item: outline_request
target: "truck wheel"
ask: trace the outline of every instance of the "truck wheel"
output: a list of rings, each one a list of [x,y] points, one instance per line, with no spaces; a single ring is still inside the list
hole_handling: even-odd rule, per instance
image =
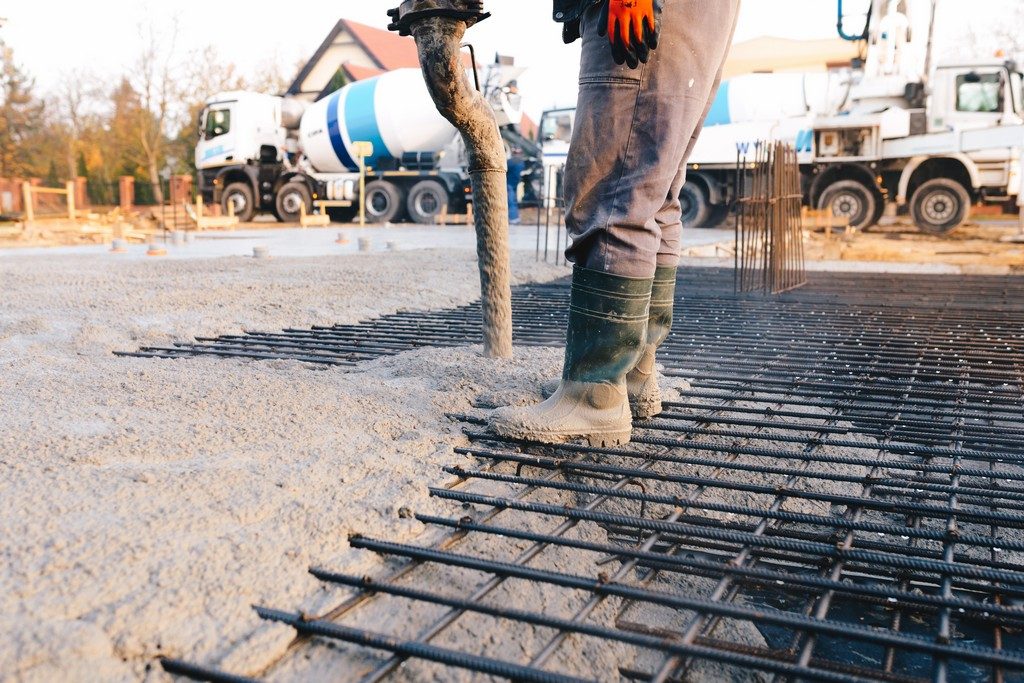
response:
[[[849,218],[850,226],[858,230],[862,230],[873,225],[879,202],[874,192],[863,184],[853,180],[843,180],[828,186],[820,196],[818,204],[819,209],[831,208],[834,217]]]
[[[401,190],[391,182],[381,180],[377,180],[367,184],[365,188],[365,207],[367,220],[374,223],[394,222],[401,219],[403,211],[403,198]]]
[[[312,213],[312,200],[310,192],[304,183],[297,182],[288,182],[279,189],[275,199],[275,213],[282,222],[294,223],[300,220],[303,205],[307,214]]]
[[[425,180],[415,185],[409,193],[407,204],[408,216],[412,222],[420,224],[432,224],[437,216],[448,206],[449,200],[447,189],[440,182],[432,180]]]
[[[968,217],[971,204],[971,199],[966,189],[958,182],[943,178],[937,178],[925,182],[913,194],[911,200],[911,215],[917,227],[923,232],[934,235],[942,235],[951,231],[963,223]]]
[[[711,210],[711,205],[703,188],[697,182],[687,181],[682,189],[680,196],[682,208],[682,221],[684,227],[702,228],[706,226]]]
[[[250,222],[255,215],[256,209],[253,190],[246,182],[236,182],[228,185],[221,196],[221,207],[225,216],[229,214],[229,207],[233,207],[234,216],[241,222]]]

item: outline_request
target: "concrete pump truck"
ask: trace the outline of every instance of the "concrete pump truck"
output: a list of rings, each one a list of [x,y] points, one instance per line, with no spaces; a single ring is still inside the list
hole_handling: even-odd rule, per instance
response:
[[[828,209],[860,230],[876,224],[890,205],[909,214],[920,231],[945,234],[965,222],[974,203],[1014,204],[1021,190],[1020,158],[1024,140],[1024,102],[1021,69],[1012,61],[998,59],[936,63],[935,22],[939,0],[872,0],[863,15],[848,14],[849,3],[838,0],[839,36],[862,45],[861,57],[845,67],[818,73],[749,74],[724,81],[688,164],[688,180],[682,192],[686,224],[695,227],[717,227],[726,219],[735,201],[740,158],[751,154],[756,140],[788,140],[797,149],[805,204]],[[551,170],[564,163],[573,124],[573,109],[546,112],[541,124],[547,178],[556,176]]]

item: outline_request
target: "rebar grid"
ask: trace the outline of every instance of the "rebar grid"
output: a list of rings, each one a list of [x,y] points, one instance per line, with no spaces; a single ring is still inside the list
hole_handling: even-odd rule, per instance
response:
[[[814,275],[809,286],[771,302],[732,294],[730,271],[690,270],[679,278],[675,326],[660,355],[670,377],[688,377],[657,419],[636,424],[634,442],[627,447],[543,446],[499,439],[484,428],[484,412],[451,417],[465,423],[468,442],[456,452],[477,459],[479,467],[449,466],[449,485],[429,489],[432,497],[453,506],[451,514],[417,514],[419,522],[448,533],[432,547],[357,536],[350,545],[401,562],[389,575],[374,580],[326,568],[310,570],[322,581],[355,590],[348,599],[317,617],[260,607],[260,617],[292,625],[299,635],[288,657],[264,673],[269,677],[306,677],[325,670],[354,681],[453,675],[454,669],[519,680],[571,680],[578,675],[650,680],[710,680],[762,671],[781,680],[1010,680],[1024,676],[1024,419],[1024,279]],[[342,365],[422,346],[467,344],[479,339],[474,306],[434,313],[400,313],[361,325],[236,336],[141,352],[175,357],[200,353],[246,357],[281,357]],[[568,287],[556,284],[520,288],[515,294],[515,328],[519,344],[558,344],[563,335]],[[601,642],[619,670],[599,672],[573,654]],[[207,680],[229,680],[217,672],[166,660],[167,669]],[[465,636],[489,625],[507,635],[490,644]],[[325,641],[349,645],[309,649]]]

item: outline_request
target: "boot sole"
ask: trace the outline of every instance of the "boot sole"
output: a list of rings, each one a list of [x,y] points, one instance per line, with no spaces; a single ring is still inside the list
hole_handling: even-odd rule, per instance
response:
[[[491,428],[494,433],[504,437],[554,445],[569,443],[584,443],[591,447],[610,447],[629,443],[632,435],[632,427],[596,433],[579,434],[559,432],[537,432],[504,428],[500,425],[491,424]]]
[[[662,400],[660,399],[650,402],[640,402],[630,401],[630,407],[632,416],[637,420],[642,421],[652,419],[663,412]],[[545,400],[554,394],[554,390],[549,390],[545,387],[541,391],[541,395]]]

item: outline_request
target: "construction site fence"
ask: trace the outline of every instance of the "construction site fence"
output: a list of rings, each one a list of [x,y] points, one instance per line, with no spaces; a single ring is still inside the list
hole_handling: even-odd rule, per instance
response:
[[[74,178],[74,205],[79,210],[95,207],[156,207],[160,205],[154,184],[147,180],[126,176],[108,180],[82,176]],[[65,191],[68,181],[45,180],[35,177],[0,177],[0,215],[19,217],[25,214],[25,183],[31,187],[32,213],[35,218],[67,215],[68,206],[66,193],[61,192],[51,192],[47,190]],[[168,178],[161,178],[158,184],[162,192],[162,204],[178,204],[193,203],[196,195],[195,180],[192,175],[174,175]]]

